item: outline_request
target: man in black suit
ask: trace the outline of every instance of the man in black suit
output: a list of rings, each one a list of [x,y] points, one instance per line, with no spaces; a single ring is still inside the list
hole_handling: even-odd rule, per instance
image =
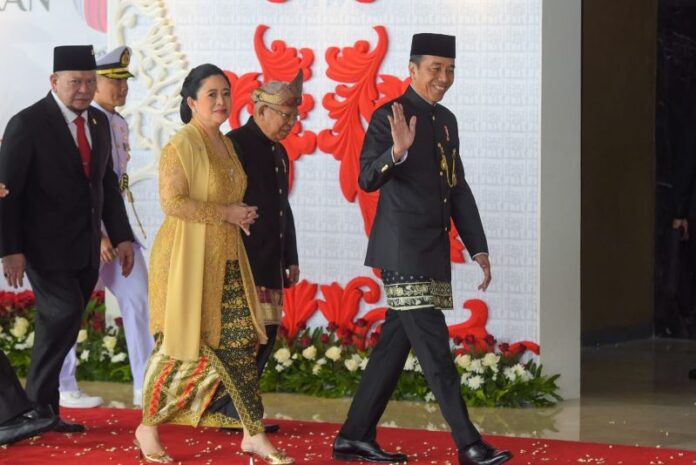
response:
[[[424,375],[451,429],[457,447],[460,465],[499,465],[511,459],[509,451],[498,451],[484,442],[470,419],[460,391],[460,380],[452,358],[447,327],[442,309],[452,309],[449,232],[451,219],[472,257],[483,270],[484,279],[478,289],[485,290],[491,281],[487,242],[473,195],[465,179],[459,148],[457,120],[449,110],[438,104],[454,81],[455,37],[438,34],[417,34],[413,36],[409,67],[411,86],[403,95],[375,110],[368,128],[361,154],[360,188],[369,191],[381,190],[377,212],[370,236],[365,265],[381,269],[389,309],[378,342],[371,355],[345,422],[333,444],[333,458],[341,460],[367,460],[377,462],[398,462],[407,460],[406,455],[384,452],[376,442],[376,426],[396,385],[409,352],[413,348],[423,370]]]
[[[0,350],[0,446],[12,443],[41,433],[52,429],[57,421],[57,417],[37,418],[27,415],[33,408],[12,368],[8,359],[4,353]],[[4,198],[9,192],[4,184],[0,183],[0,198]]]
[[[101,221],[105,226],[111,240],[116,247],[124,275],[129,274],[133,264],[132,233],[112,165],[109,125],[105,115],[90,106],[96,87],[96,65],[92,46],[63,46],[54,48],[54,73],[50,76],[51,92],[43,99],[13,116],[7,125],[0,150],[0,182],[4,182],[13,194],[0,201],[0,252],[5,276],[9,286],[22,287],[25,270],[35,294],[37,311],[32,361],[27,378],[26,394],[36,405],[35,415],[47,417],[59,414],[58,376],[65,356],[76,340],[83,311],[97,280],[100,260]],[[83,425],[71,424],[59,420],[54,431],[77,432],[84,430]]]

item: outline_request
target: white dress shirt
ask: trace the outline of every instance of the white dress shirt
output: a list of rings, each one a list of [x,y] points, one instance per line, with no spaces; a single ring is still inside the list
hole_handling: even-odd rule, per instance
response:
[[[64,117],[74,141],[78,146],[77,137],[77,126],[73,120],[79,115],[68,108],[59,98],[55,92],[51,91],[52,95],[59,107]],[[88,122],[89,115],[85,109],[81,114],[84,119],[85,132],[90,148],[92,147],[92,142]]]

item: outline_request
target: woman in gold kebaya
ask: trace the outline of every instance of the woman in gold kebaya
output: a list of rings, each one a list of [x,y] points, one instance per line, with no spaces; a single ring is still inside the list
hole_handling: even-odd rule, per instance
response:
[[[246,187],[246,176],[231,143],[218,129],[230,114],[230,84],[223,71],[210,63],[193,68],[182,85],[181,119],[186,125],[173,136],[162,152],[160,160],[160,201],[166,217],[154,241],[150,264],[150,294],[151,329],[158,342],[148,364],[143,389],[143,418],[135,433],[136,443],[147,462],[170,463],[174,461],[165,451],[159,440],[157,425],[164,423],[224,427],[237,426],[239,421],[209,409],[211,405],[229,394],[239,414],[244,431],[241,447],[245,453],[262,457],[269,464],[289,464],[295,461],[275,448],[264,434],[263,411],[255,362],[257,348],[266,338],[254,283],[240,233],[250,234],[249,228],[257,216],[256,208],[242,203]]]

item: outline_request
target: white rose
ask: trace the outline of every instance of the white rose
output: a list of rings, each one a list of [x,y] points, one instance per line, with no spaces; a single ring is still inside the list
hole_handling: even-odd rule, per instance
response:
[[[285,348],[280,348],[275,352],[274,357],[277,362],[282,364],[283,363],[290,359],[291,355],[289,349]]]
[[[353,358],[344,361],[345,368],[346,367],[347,368],[349,372],[355,372],[359,367],[359,365]]]
[[[85,350],[81,353],[80,358],[80,360],[84,361],[88,361],[90,353],[90,351],[89,350]]]
[[[275,368],[277,372],[281,372],[286,368],[281,364],[280,363],[276,365]]]
[[[17,317],[14,322],[13,326],[10,331],[10,332],[15,338],[20,339],[24,338],[26,336],[29,325],[29,321],[23,317]]]
[[[483,382],[483,380],[481,376],[477,375],[472,377],[467,380],[467,384],[471,389],[476,390],[480,388]]]
[[[326,358],[322,358],[324,357],[320,358],[317,362],[317,364],[321,366],[326,364],[327,362]]]
[[[497,365],[500,359],[500,356],[494,353],[488,353],[483,357],[482,361],[482,365],[485,367],[491,367]]]
[[[291,359],[289,359],[281,363],[286,367],[290,367],[293,363],[293,360]]]
[[[77,343],[81,343],[87,340],[88,334],[86,329],[81,329],[78,333],[77,339],[76,341]]]
[[[117,343],[117,341],[116,337],[107,335],[103,337],[102,344],[105,349],[110,353],[113,353]]]
[[[27,348],[32,348],[34,344],[34,340],[35,334],[33,330],[26,339],[25,344]]]
[[[403,369],[406,371],[414,371],[416,363],[416,359],[413,355],[409,353]]]
[[[118,363],[124,361],[126,358],[127,357],[125,353],[121,352],[111,357],[111,363]]]
[[[302,355],[305,359],[309,360],[313,360],[316,358],[317,350],[313,345],[310,345],[302,351]]]
[[[338,361],[341,357],[342,351],[341,347],[336,346],[332,346],[326,351],[325,356],[329,359],[333,361]]]
[[[298,353],[294,353],[291,358],[293,360],[297,360],[299,358],[299,354]]]
[[[472,360],[468,368],[468,371],[475,373],[483,373],[484,369],[484,368],[481,363],[481,359],[474,359],[476,360]]]
[[[317,375],[321,372],[322,368],[322,365],[317,363],[313,366],[312,371],[313,375]]]
[[[460,367],[464,369],[468,369],[471,363],[471,357],[468,353],[463,355],[457,355],[455,359],[455,363]]]
[[[462,374],[460,380],[460,384],[462,385],[466,384],[466,383],[471,375],[470,373],[466,372]]]

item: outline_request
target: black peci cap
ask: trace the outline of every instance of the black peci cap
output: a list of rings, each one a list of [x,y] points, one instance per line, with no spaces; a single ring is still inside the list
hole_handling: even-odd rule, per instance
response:
[[[419,33],[413,35],[410,55],[429,55],[455,59],[456,55],[456,49],[455,36],[431,33]]]
[[[66,46],[58,46],[54,48],[54,57],[53,72],[64,71],[92,71],[96,69],[95,53],[92,45],[70,45]]]

